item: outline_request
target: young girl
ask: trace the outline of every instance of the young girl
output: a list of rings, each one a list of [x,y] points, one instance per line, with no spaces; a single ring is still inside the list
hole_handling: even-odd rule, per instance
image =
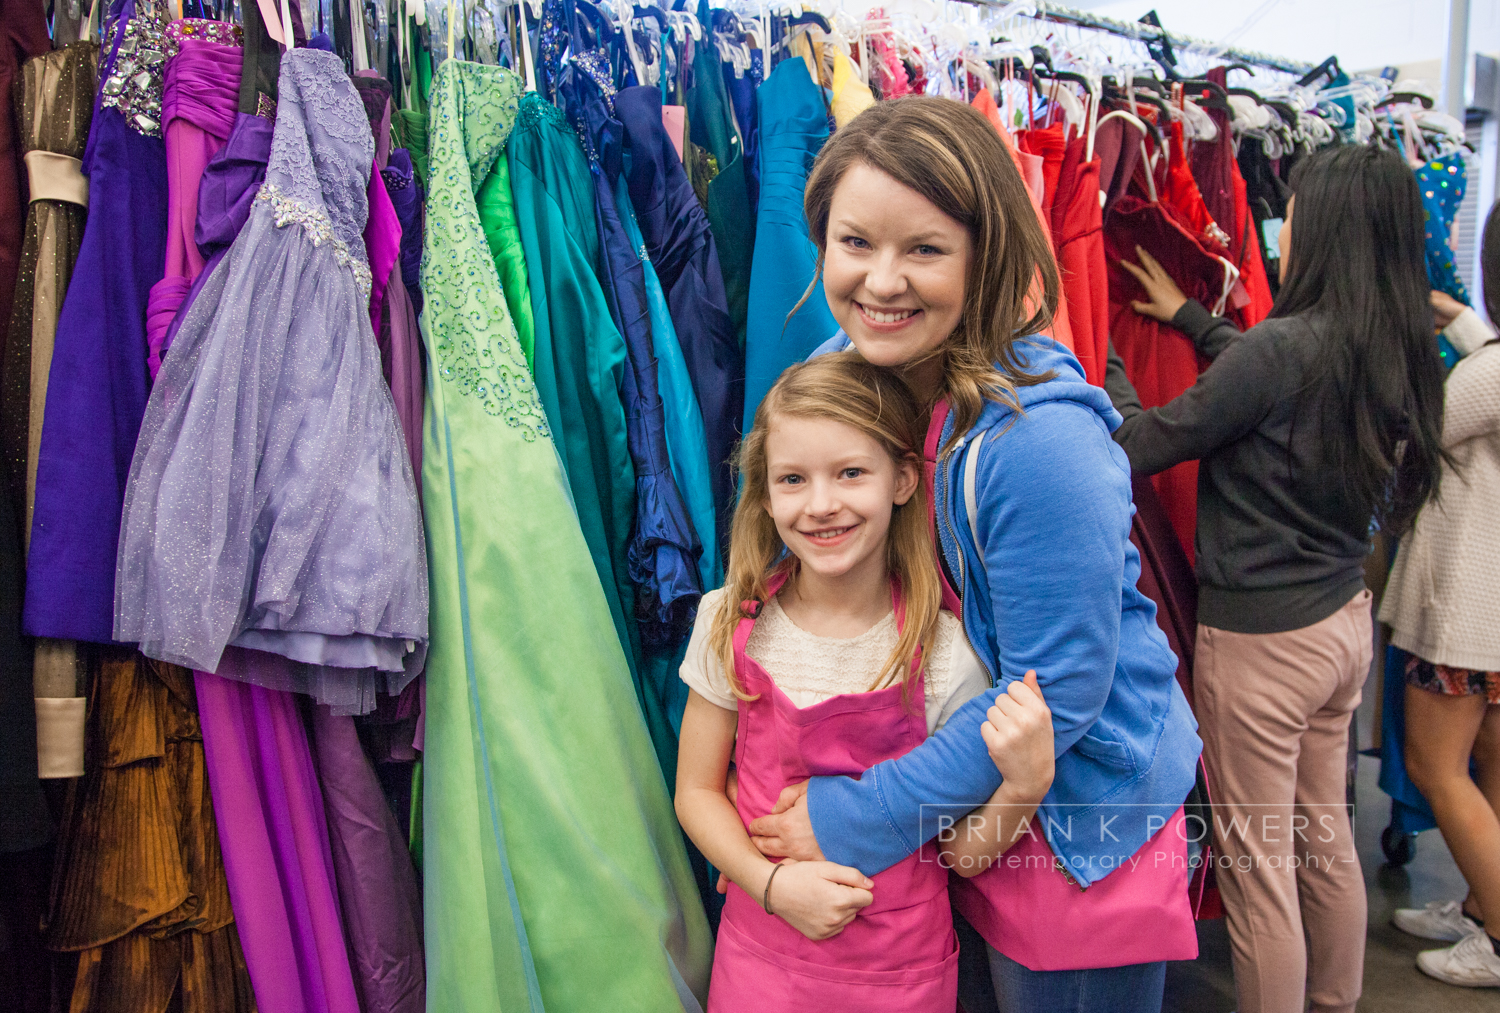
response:
[[[792,367],[783,374],[758,410],[738,457],[743,486],[734,519],[726,586],[704,597],[681,676],[691,689],[681,732],[675,808],[688,835],[730,880],[708,996],[710,1013],[828,1009],[952,1011],[957,999],[957,956],[947,892],[947,866],[993,859],[1009,835],[952,833],[945,855],[915,854],[873,877],[831,862],[769,861],[758,852],[745,830],[751,819],[769,813],[784,787],[812,775],[853,774],[915,748],[956,709],[988,688],[989,681],[950,613],[942,612],[916,453],[918,406],[901,379],[849,355],[833,355]],[[985,733],[1006,784],[992,799],[1010,825],[1030,816],[1052,781],[1051,719],[1031,676],[991,707]],[[739,779],[735,804],[724,793],[732,749]]]
[[[1186,838],[1202,831],[1184,827],[1181,804],[1192,787],[1200,745],[1186,700],[1175,684],[1176,661],[1156,624],[1153,605],[1136,587],[1141,561],[1129,538],[1132,508],[1129,463],[1110,437],[1120,420],[1102,389],[1087,384],[1077,358],[1044,334],[1057,297],[1057,270],[1020,176],[995,129],[977,111],[949,99],[914,97],[878,103],[838,130],[824,147],[806,185],[805,206],[811,237],[821,251],[824,295],[844,332],[829,347],[854,346],[866,361],[900,372],[930,412],[925,454],[934,469],[937,548],[953,586],[966,636],[998,684],[1008,687],[1035,668],[1054,722],[1056,775],[1030,835],[1021,836],[1005,859],[954,890],[955,905],[989,943],[989,968],[1002,1009],[1150,1013],[1161,1008],[1166,960],[1195,958],[1196,938],[1187,893]],[[1001,782],[981,732],[991,692],[963,707],[928,743],[859,777],[818,777],[792,789],[751,830],[767,854],[850,864],[870,875],[899,862],[940,829],[928,816],[937,805],[983,802]]]

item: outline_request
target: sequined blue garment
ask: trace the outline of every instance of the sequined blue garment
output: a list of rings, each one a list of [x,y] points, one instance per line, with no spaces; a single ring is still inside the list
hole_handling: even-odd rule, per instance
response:
[[[1415,170],[1424,211],[1426,260],[1430,286],[1466,304],[1470,299],[1455,260],[1454,223],[1466,191],[1466,164],[1460,151],[1428,162]],[[1444,337],[1439,336],[1440,352],[1446,366],[1452,369],[1460,357]]]

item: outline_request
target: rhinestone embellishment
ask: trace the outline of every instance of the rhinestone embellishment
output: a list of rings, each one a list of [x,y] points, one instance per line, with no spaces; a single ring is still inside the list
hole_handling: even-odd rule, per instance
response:
[[[367,298],[371,295],[372,279],[370,268],[363,260],[352,255],[347,244],[334,235],[331,220],[324,211],[286,196],[275,184],[266,181],[258,192],[256,200],[268,202],[272,207],[274,224],[279,228],[294,224],[300,225],[315,247],[328,243],[332,246],[336,262],[350,269],[362,294]]]
[[[153,2],[142,0],[125,27],[114,66],[102,86],[102,107],[118,109],[132,129],[146,136],[161,137],[161,108],[165,63],[176,47],[175,41],[166,35],[164,15]]]

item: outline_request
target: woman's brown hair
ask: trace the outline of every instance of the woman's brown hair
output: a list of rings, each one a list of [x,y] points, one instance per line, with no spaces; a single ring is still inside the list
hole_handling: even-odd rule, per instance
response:
[[[781,573],[794,578],[797,559],[788,552],[765,505],[769,497],[766,441],[769,428],[778,417],[829,419],[849,426],[877,441],[898,465],[906,461],[921,467],[922,409],[912,391],[896,373],[868,364],[854,352],[829,354],[787,368],[758,407],[752,428],[739,445],[736,462],[742,485],[734,516],[723,602],[710,630],[709,650],[721,661],[736,697],[750,699],[735,671],[733,642],[738,621],[747,615],[744,603],[768,601],[770,581]],[[904,618],[897,644],[870,688],[875,689],[900,682],[908,689],[917,671],[913,659],[930,657],[941,601],[941,589],[929,533],[925,500],[920,484],[908,502],[894,507],[887,542],[887,568],[902,586]]]
[[[866,163],[920,194],[970,233],[971,247],[963,310],[957,327],[937,353],[945,356],[945,391],[954,410],[956,436],[965,432],[978,418],[985,397],[1018,409],[1014,388],[1041,383],[1051,376],[1026,374],[1013,348],[1016,340],[1049,328],[1059,300],[1059,279],[1053,254],[1016,166],[994,126],[973,107],[947,98],[912,96],[874,104],[835,132],[816,160],[805,189],[804,208],[811,238],[819,249],[818,272],[821,276],[833,193],[852,165]]]

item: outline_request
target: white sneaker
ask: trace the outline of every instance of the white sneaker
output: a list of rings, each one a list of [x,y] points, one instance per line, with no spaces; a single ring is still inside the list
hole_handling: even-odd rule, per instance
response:
[[[1392,923],[1403,932],[1421,938],[1440,941],[1455,942],[1480,931],[1480,926],[1462,913],[1462,904],[1455,901],[1443,902],[1431,902],[1421,909],[1410,908],[1398,909],[1393,914]]]
[[[1452,985],[1467,987],[1500,987],[1500,956],[1496,955],[1487,934],[1477,933],[1466,937],[1450,948],[1425,951],[1417,955],[1416,962],[1419,969],[1430,976]]]

